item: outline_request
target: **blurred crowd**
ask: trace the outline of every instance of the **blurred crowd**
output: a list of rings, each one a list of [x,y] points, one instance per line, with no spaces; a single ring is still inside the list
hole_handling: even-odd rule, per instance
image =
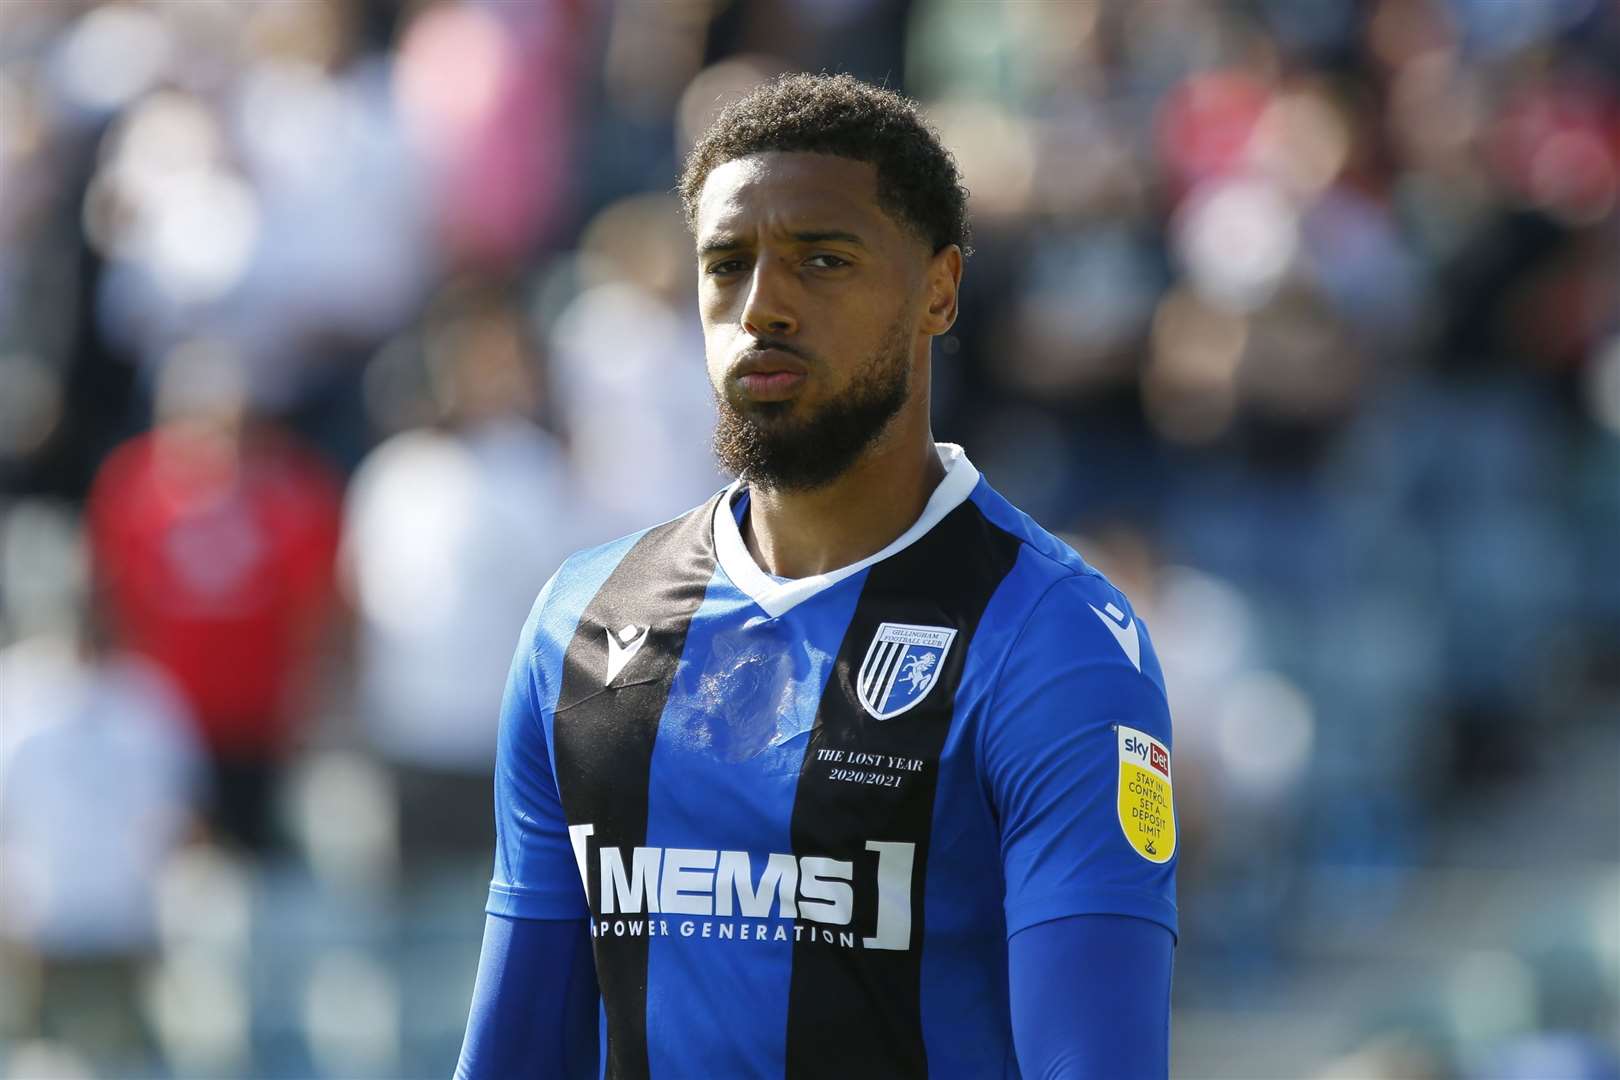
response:
[[[1620,1078],[1620,35],[1620,8],[1604,0],[1292,0],[1036,3],[947,0],[133,0],[0,3],[0,1076],[438,1076],[452,1067],[471,988],[492,839],[490,781],[498,700],[516,637],[535,592],[565,554],[683,511],[717,489],[692,252],[672,191],[682,154],[726,100],[782,70],[847,71],[918,97],[953,150],[972,193],[974,236],[957,328],[935,347],[936,435],[962,443],[992,483],[1112,576],[1152,626],[1171,688],[1182,835],[1177,1076]]]

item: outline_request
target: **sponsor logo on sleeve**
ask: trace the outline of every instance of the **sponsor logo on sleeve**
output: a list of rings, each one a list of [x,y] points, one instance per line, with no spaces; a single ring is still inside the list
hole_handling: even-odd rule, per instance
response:
[[[1162,742],[1141,730],[1119,725],[1117,729],[1119,764],[1117,805],[1119,822],[1129,843],[1143,858],[1155,863],[1166,863],[1175,853],[1176,835],[1169,750]]]

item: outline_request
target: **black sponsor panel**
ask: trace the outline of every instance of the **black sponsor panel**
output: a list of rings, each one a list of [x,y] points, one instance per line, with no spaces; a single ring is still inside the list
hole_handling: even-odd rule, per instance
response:
[[[560,793],[569,824],[593,824],[586,862],[592,918],[601,918],[600,847],[617,846],[627,853],[646,842],[650,764],[659,724],[684,647],[690,623],[714,574],[715,560],[708,526],[713,502],[671,522],[653,528],[632,546],[585,609],[566,653],[554,724],[556,767]],[[646,1027],[648,937],[598,936],[592,944],[608,1027],[607,1078],[635,1080],[649,1076]],[[606,686],[609,658],[608,633],[617,634],[627,626],[648,627],[645,639],[626,661],[622,648],[615,650],[623,667]]]
[[[971,641],[984,609],[1018,556],[1019,540],[988,522],[972,502],[964,502],[914,545],[871,568],[823,696],[799,778],[790,831],[795,854],[827,856],[854,863],[853,923],[826,929],[855,931],[856,948],[830,948],[801,939],[794,946],[787,1039],[787,1077],[926,1077],[927,1065],[920,1014],[922,944],[925,927],[924,893],[940,753],[952,719],[954,699]],[[885,622],[957,631],[930,688],[914,706],[883,721],[872,717],[860,703],[857,681],[874,637]],[[909,947],[899,949],[864,947],[877,933],[879,851],[868,850],[868,842],[915,844],[910,883]],[[890,677],[898,658],[889,649],[878,670],[868,670],[868,690]],[[894,783],[867,782],[874,774]]]

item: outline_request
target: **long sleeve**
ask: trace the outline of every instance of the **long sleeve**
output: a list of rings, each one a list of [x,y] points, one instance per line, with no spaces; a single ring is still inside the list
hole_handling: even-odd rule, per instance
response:
[[[1008,944],[1011,1015],[1015,1050],[1024,1080],[1080,1080],[1104,1076],[1124,1080],[1165,1080],[1169,1071],[1170,992],[1174,939],[1166,927],[1146,919],[1114,915],[1089,915],[1056,919],[1031,926],[1013,935]]]
[[[477,977],[466,1033],[455,1075],[456,1080],[542,1080],[596,1077],[598,1069],[598,994],[587,923],[583,920],[537,920],[488,915]]]

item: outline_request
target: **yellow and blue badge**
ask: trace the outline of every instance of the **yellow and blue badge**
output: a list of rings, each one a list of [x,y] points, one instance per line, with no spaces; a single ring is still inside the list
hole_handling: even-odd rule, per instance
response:
[[[1117,807],[1120,824],[1130,845],[1144,858],[1155,863],[1166,863],[1175,853],[1176,837],[1169,750],[1161,741],[1140,730],[1120,725],[1117,729],[1119,764]]]

